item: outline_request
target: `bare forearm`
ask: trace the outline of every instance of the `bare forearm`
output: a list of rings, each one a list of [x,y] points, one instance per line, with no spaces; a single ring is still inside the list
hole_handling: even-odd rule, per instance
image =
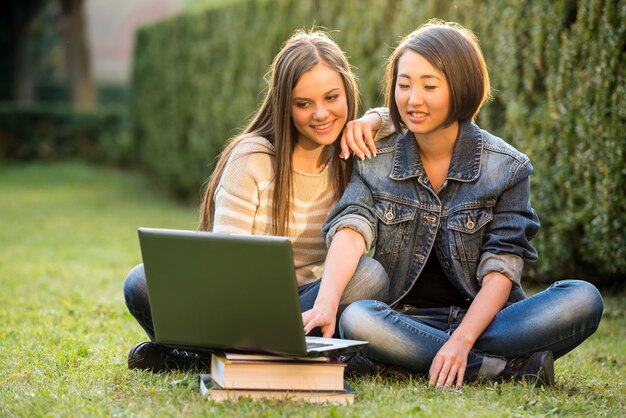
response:
[[[318,295],[312,309],[302,313],[304,331],[308,334],[314,327],[320,327],[324,337],[331,337],[335,331],[335,325],[339,302],[345,288],[356,270],[359,260],[365,249],[365,239],[358,233],[349,229],[342,229],[335,234],[326,259],[325,268]]]
[[[459,340],[471,347],[482,333],[489,325],[495,316],[502,308],[505,304],[509,296],[512,286],[512,282],[505,276],[500,273],[492,272],[485,276],[482,287],[469,308],[463,320],[451,337],[451,339]]]
[[[344,290],[356,270],[360,257],[365,253],[365,240],[361,234],[348,228],[345,228],[340,230],[335,234],[327,255],[324,268],[324,272],[317,301],[327,303],[339,304],[339,301]]]

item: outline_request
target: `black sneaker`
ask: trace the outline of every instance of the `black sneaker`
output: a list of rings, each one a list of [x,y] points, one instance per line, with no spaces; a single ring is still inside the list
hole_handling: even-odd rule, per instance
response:
[[[345,373],[347,377],[354,378],[369,376],[380,376],[386,378],[393,378],[404,381],[416,376],[416,373],[396,365],[388,365],[384,363],[372,360],[362,354],[356,353],[340,357],[340,360],[346,363]]]
[[[340,360],[346,364],[345,373],[347,377],[354,378],[366,376],[375,376],[383,374],[386,366],[382,363],[375,362],[360,353],[352,353],[340,357]]]
[[[528,357],[519,357],[508,360],[504,370],[497,380],[522,380],[537,384],[540,386],[555,386],[554,361],[552,351],[535,352]]]
[[[128,365],[129,369],[133,369],[148,370],[154,372],[160,372],[170,370],[176,370],[185,371],[193,369],[199,369],[210,370],[210,354],[200,353],[187,350],[174,349],[150,342],[144,342],[136,345],[130,350],[128,357]]]

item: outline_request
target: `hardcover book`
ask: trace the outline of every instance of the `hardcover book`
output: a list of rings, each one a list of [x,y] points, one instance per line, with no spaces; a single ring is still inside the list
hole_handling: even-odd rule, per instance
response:
[[[348,405],[353,404],[356,393],[345,381],[342,391],[315,391],[271,390],[231,389],[224,389],[212,380],[210,374],[200,374],[199,379],[200,393],[208,399],[218,402],[230,400],[238,400],[243,398],[260,399],[271,399],[284,400],[303,401],[313,403],[326,403],[340,405]]]
[[[277,390],[331,391],[344,391],[344,375],[345,363],[328,358],[311,360],[305,359],[293,359],[282,357],[278,360],[259,359],[254,357],[238,359],[224,355],[213,354],[211,365],[211,378],[223,389]]]

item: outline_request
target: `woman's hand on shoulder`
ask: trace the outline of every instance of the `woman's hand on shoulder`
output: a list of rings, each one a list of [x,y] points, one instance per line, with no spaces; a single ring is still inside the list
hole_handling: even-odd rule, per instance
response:
[[[342,134],[340,141],[341,151],[340,157],[344,159],[349,158],[351,151],[355,154],[362,160],[376,155],[376,147],[374,141],[374,136],[376,132],[380,127],[382,122],[381,117],[375,112],[370,112],[358,119],[347,122]]]

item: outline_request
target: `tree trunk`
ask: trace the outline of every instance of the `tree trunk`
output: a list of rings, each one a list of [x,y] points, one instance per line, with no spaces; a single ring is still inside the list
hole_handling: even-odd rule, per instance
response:
[[[91,69],[88,43],[86,22],[84,10],[84,0],[60,0],[62,15],[60,23],[64,44],[67,72],[71,90],[72,102],[74,106],[79,109],[90,109],[96,106],[96,91]]]
[[[35,15],[33,14],[27,18],[25,22],[20,22],[14,35],[14,42],[12,54],[13,59],[12,74],[13,83],[12,90],[12,96],[17,105],[28,105],[33,103],[34,99],[33,65],[32,52],[32,27]]]
[[[43,0],[22,0],[0,2],[0,24],[3,28],[2,41],[8,45],[2,52],[1,57],[3,61],[8,58],[10,66],[2,71],[2,76],[9,78],[7,90],[2,93],[5,99],[9,97],[19,105],[28,105],[35,101],[34,82],[34,72],[33,65],[34,61],[32,44],[34,24],[38,14],[44,4]]]

